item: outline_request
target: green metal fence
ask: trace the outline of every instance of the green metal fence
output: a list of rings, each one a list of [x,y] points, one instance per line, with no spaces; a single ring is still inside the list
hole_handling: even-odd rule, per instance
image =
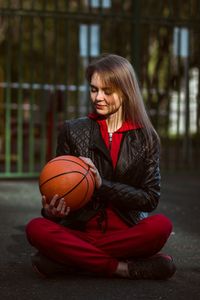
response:
[[[119,54],[128,58],[132,63],[138,75],[145,102],[152,120],[161,137],[162,145],[162,161],[163,168],[194,168],[199,169],[200,163],[200,58],[199,54],[200,28],[200,3],[196,0],[188,0],[183,3],[176,1],[137,0],[131,1],[92,0],[72,1],[19,0],[11,1],[0,2],[0,178],[31,178],[37,176],[43,165],[55,155],[56,138],[59,127],[63,120],[87,114],[90,109],[87,88],[84,77],[84,70],[89,61],[103,52],[110,52]]]

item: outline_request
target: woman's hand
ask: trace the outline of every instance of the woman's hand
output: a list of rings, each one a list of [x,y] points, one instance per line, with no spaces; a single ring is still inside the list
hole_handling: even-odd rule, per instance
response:
[[[84,157],[80,156],[79,158],[85,162],[85,163],[89,165],[91,171],[94,176],[95,180],[95,184],[97,189],[100,188],[101,184],[102,186],[102,179],[97,168],[95,166],[91,159],[89,158]]]
[[[42,203],[45,213],[48,217],[61,217],[59,218],[65,217],[69,214],[70,210],[70,207],[67,206],[65,200],[64,202],[64,198],[62,198],[59,200],[58,201],[59,196],[58,195],[54,195],[54,196],[50,202],[48,203],[45,196],[43,194],[42,199]]]

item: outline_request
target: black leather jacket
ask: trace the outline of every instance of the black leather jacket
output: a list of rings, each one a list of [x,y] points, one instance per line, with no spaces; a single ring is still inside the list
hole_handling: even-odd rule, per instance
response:
[[[62,155],[68,155],[83,156],[91,158],[98,170],[102,178],[102,185],[99,189],[95,191],[93,198],[84,208],[70,214],[66,218],[62,220],[62,224],[76,229],[84,228],[84,224],[100,210],[105,211],[106,205],[110,202],[114,210],[125,222],[131,226],[137,223],[143,216],[143,212],[152,212],[157,206],[160,195],[159,147],[158,137],[154,136],[152,147],[148,146],[143,133],[143,129],[130,130],[123,133],[123,137],[120,149],[118,161],[114,170],[109,152],[101,136],[99,125],[96,121],[86,117],[82,118],[71,120],[65,122],[58,137],[57,152],[57,156]]]

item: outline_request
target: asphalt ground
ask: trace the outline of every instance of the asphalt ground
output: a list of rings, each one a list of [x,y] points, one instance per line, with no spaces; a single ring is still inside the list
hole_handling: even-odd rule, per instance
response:
[[[142,280],[134,281],[126,279],[109,278],[111,279],[90,276],[72,275],[57,278],[49,280],[40,278],[33,272],[30,262],[30,254],[36,251],[27,243],[24,231],[26,223],[33,218],[39,216],[40,212],[40,196],[37,181],[0,181],[0,275],[0,299],[18,300],[38,300],[43,299],[54,300],[77,300],[81,299],[88,300],[109,300],[118,299],[123,300],[134,299],[138,300],[155,299],[165,299],[176,300],[183,299],[200,300],[200,174],[188,172],[181,173],[175,172],[162,174],[162,191],[160,204],[155,213],[162,212],[172,220],[174,227],[172,234],[162,252],[168,253],[173,256],[177,266],[177,271],[173,278],[167,281],[158,281]]]

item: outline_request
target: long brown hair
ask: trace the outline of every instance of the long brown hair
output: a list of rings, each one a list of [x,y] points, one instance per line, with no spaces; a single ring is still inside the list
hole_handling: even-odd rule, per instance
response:
[[[102,54],[100,57],[90,63],[86,69],[86,78],[90,84],[92,77],[94,73],[98,74],[105,85],[111,87],[122,95],[123,103],[122,101],[123,108],[123,112],[124,120],[131,121],[140,125],[144,129],[144,134],[148,141],[152,141],[152,132],[156,133],[147,113],[136,76],[135,72],[132,66],[128,60],[118,55],[114,54]]]

